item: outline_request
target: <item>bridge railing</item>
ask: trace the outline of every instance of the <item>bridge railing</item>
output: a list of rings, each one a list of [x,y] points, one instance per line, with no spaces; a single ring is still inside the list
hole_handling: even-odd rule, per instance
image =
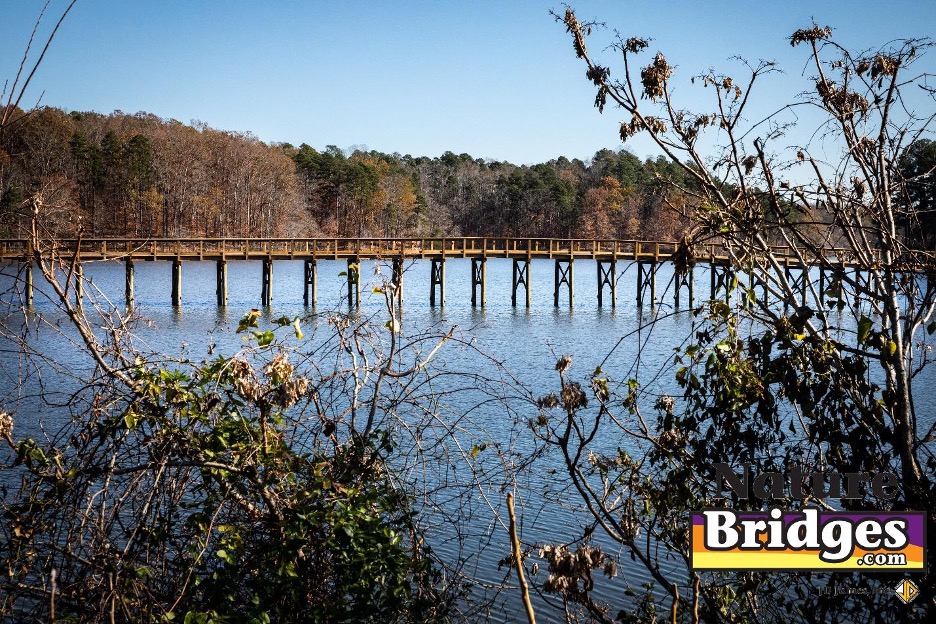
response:
[[[100,238],[60,239],[55,242],[55,248],[61,253],[74,253],[77,249],[82,254],[95,256],[146,255],[268,254],[275,255],[430,255],[520,254],[526,252],[533,256],[562,254],[589,255],[667,256],[675,250],[676,243],[665,241],[487,237],[363,238],[223,238]],[[28,251],[26,239],[0,239],[0,256],[7,257],[22,256]]]
[[[671,241],[657,241],[496,237],[434,237],[412,238],[226,238],[88,238],[80,239],[80,253],[104,256],[129,254],[140,255],[244,254],[299,255],[390,255],[409,254],[444,255],[497,253],[514,254],[527,252],[533,255],[612,255],[639,258],[667,258],[676,251],[678,243]],[[0,239],[0,256],[7,257],[24,256],[28,250],[28,241],[24,239]],[[59,239],[55,245],[61,253],[74,253],[79,246],[79,239]],[[708,245],[709,255],[723,256],[726,251],[719,245]],[[781,257],[794,257],[787,247],[774,247],[774,252]],[[849,255],[846,250],[830,250],[841,255]]]
[[[394,256],[427,257],[441,256],[448,257],[469,256],[592,257],[649,260],[667,260],[677,251],[678,243],[673,241],[658,241],[501,237],[343,238],[225,238],[80,238],[80,253],[87,256],[109,258],[130,255],[139,257],[208,256],[255,257],[259,255],[286,256],[361,257],[390,257]],[[30,252],[27,239],[1,239],[0,244],[0,258],[8,260],[22,259]],[[710,243],[695,249],[699,260],[725,260],[728,252],[722,244]],[[850,264],[857,260],[854,251],[842,248],[832,248],[822,251],[826,262]],[[932,266],[936,263],[930,252],[908,251],[899,261],[916,266]],[[800,257],[788,246],[772,246],[771,251],[781,262],[798,261]],[[58,252],[67,255],[74,253],[79,246],[79,239],[62,239],[55,242]],[[820,259],[807,255],[802,258],[809,264]],[[877,253],[874,261],[881,262]]]

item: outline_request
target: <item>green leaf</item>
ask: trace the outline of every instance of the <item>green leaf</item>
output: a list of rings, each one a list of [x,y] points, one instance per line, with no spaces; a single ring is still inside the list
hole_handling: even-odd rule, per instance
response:
[[[257,340],[258,346],[263,347],[267,346],[272,343],[274,339],[274,335],[272,331],[268,330],[264,332],[256,331],[252,333]]]
[[[298,316],[292,321],[292,326],[295,332],[296,338],[300,341],[304,336],[304,335],[300,328],[300,320]]]
[[[247,330],[249,328],[258,328],[257,320],[261,315],[261,311],[258,309],[251,309],[241,320],[235,333],[240,333]]]
[[[139,421],[138,417],[136,413],[132,411],[128,411],[124,417],[124,421],[127,429],[131,431],[135,429]]]
[[[864,344],[868,338],[872,324],[872,322],[870,318],[866,316],[862,316],[858,323],[857,336],[858,340],[858,344]]]

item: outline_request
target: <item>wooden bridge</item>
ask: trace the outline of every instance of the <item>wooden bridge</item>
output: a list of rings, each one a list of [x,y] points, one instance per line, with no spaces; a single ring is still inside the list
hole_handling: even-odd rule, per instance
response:
[[[355,239],[329,238],[267,238],[117,239],[113,238],[56,240],[45,253],[55,253],[65,259],[77,259],[76,291],[81,298],[81,261],[124,261],[126,268],[126,304],[132,308],[134,301],[134,261],[172,261],[172,304],[178,306],[182,303],[182,262],[187,261],[213,261],[217,263],[217,304],[223,307],[227,302],[227,260],[255,260],[263,262],[260,305],[270,306],[273,289],[273,261],[278,260],[304,260],[304,303],[316,305],[317,260],[347,260],[348,302],[358,306],[360,299],[359,261],[364,260],[388,260],[392,265],[392,281],[402,285],[402,262],[407,259],[427,259],[431,262],[430,283],[430,305],[445,304],[445,259],[471,258],[472,305],[486,305],[486,261],[490,258],[505,258],[513,261],[512,286],[512,304],[516,306],[519,288],[524,290],[526,306],[531,306],[530,261],[535,258],[555,260],[554,303],[558,307],[562,288],[567,288],[569,305],[574,305],[574,260],[593,259],[597,266],[599,306],[603,305],[605,286],[609,289],[611,307],[616,305],[616,263],[621,261],[637,263],[637,305],[643,305],[647,290],[652,305],[656,303],[656,270],[660,264],[673,261],[679,244],[672,241],[642,241],[531,238],[461,237],[457,238],[377,238]],[[23,263],[26,275],[25,297],[30,306],[32,301],[32,247],[27,239],[0,240],[0,261]],[[708,245],[695,248],[695,260],[711,265],[711,294],[714,299],[718,287],[723,288],[730,263],[725,249],[719,245]],[[802,281],[812,263],[805,264],[787,247],[774,247],[773,252],[784,264],[789,277],[797,270]],[[674,297],[677,307],[682,289],[688,290],[690,308],[694,298],[694,285],[690,275],[676,278]],[[854,266],[846,250],[828,249],[824,258],[846,269]]]

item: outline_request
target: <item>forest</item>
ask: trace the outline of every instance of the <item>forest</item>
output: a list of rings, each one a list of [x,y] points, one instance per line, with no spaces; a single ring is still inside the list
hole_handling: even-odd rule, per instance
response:
[[[562,157],[541,164],[518,165],[447,152],[437,157],[388,154],[373,151],[264,143],[249,133],[219,130],[197,122],[190,125],[148,114],[72,112],[46,106],[29,112],[17,111],[0,140],[0,238],[24,237],[33,208],[27,198],[42,197],[46,222],[57,235],[95,237],[342,237],[497,236],[677,240],[687,222],[666,204],[685,204],[663,180],[684,180],[685,174],[664,157],[643,161],[629,151],[599,150],[588,162]]]

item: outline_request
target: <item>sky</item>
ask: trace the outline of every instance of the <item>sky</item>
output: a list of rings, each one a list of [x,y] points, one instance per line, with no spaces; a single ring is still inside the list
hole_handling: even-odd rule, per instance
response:
[[[624,112],[609,106],[602,115],[593,107],[594,91],[563,27],[548,11],[564,12],[562,3],[533,0],[412,1],[186,0],[79,0],[60,29],[23,101],[78,111],[148,113],[189,123],[197,120],[219,129],[251,133],[266,142],[306,143],[320,150],[329,145],[435,157],[447,151],[518,164],[534,164],[562,156],[586,160],[601,148],[621,149],[617,131]],[[645,61],[661,50],[676,69],[675,90],[687,109],[709,108],[702,87],[689,85],[689,77],[711,68],[733,74],[739,67],[732,57],[776,60],[785,71],[762,84],[754,113],[792,100],[807,87],[806,49],[790,47],[788,37],[795,30],[816,23],[833,26],[836,38],[852,49],[876,48],[893,39],[930,36],[936,28],[936,0],[851,1],[663,0],[597,1],[571,2],[580,19],[598,19],[608,25],[597,33],[589,48],[616,72],[618,57],[604,50],[615,32],[652,39]],[[0,80],[12,80],[44,0],[0,0]],[[51,0],[37,39],[49,33],[68,0]],[[645,140],[636,139],[626,147],[642,158],[656,154]],[[934,67],[935,50],[926,61]]]

